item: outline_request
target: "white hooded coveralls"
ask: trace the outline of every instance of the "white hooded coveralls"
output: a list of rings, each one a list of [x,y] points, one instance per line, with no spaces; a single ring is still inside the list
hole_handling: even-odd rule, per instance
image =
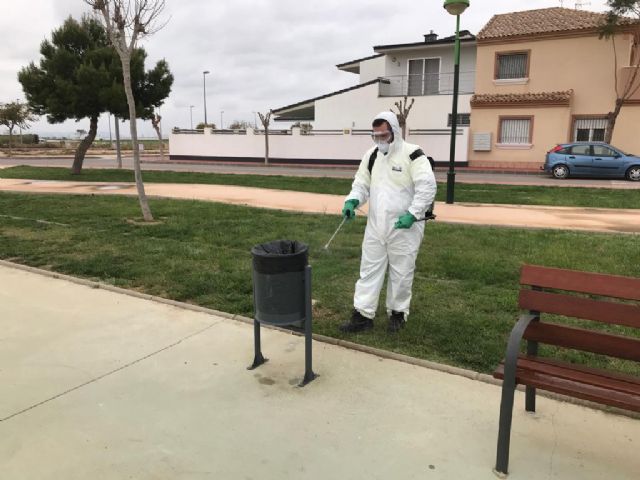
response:
[[[347,199],[357,199],[360,206],[370,201],[368,217],[362,248],[360,277],[355,286],[354,307],[364,316],[373,319],[377,309],[379,296],[388,265],[389,273],[386,300],[387,314],[392,311],[403,312],[406,320],[409,313],[416,257],[424,234],[425,222],[417,221],[408,229],[394,229],[395,221],[408,211],[420,221],[434,200],[437,188],[435,178],[427,157],[423,154],[413,160],[409,157],[420,147],[404,141],[396,115],[391,112],[382,112],[374,119],[383,119],[389,123],[393,132],[393,141],[386,155],[378,151],[371,174],[368,169],[370,157],[376,147],[369,149],[362,159]]]

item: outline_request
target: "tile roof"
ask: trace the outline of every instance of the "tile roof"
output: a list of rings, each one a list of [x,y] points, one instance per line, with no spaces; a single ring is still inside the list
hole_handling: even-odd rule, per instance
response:
[[[496,39],[537,34],[560,32],[567,32],[596,29],[602,25],[606,18],[606,14],[558,7],[531,10],[495,15],[490,20],[477,35],[478,40]],[[624,24],[638,23],[636,19],[621,18],[619,23]]]
[[[494,94],[474,94],[470,102],[472,106],[513,105],[550,104],[569,104],[574,90],[567,91],[561,91],[534,93],[514,94],[516,93]]]

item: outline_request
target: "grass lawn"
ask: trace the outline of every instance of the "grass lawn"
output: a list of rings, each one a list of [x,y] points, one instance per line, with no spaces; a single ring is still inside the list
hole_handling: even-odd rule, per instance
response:
[[[350,315],[365,222],[362,217],[344,227],[327,253],[321,249],[338,224],[339,216],[300,214],[194,201],[154,200],[151,205],[159,225],[138,225],[128,220],[140,217],[137,199],[121,197],[0,194],[0,258],[230,312],[252,316],[251,251],[252,245],[284,237],[309,242],[314,281],[314,332],[489,373],[503,356],[507,336],[517,317],[516,299],[520,264],[530,263],[640,277],[640,250],[637,236],[451,225],[429,223],[418,261],[411,315],[407,327],[397,336],[387,334],[383,299],[374,331],[346,337],[336,327]],[[590,359],[594,364],[606,365],[607,359]],[[615,363],[624,370],[638,371],[625,364]],[[38,219],[70,225],[42,224]]]
[[[456,202],[462,202],[589,207],[594,208],[640,208],[640,189],[626,190],[564,187],[520,186],[456,183]],[[236,185],[287,190],[344,195],[349,192],[352,180],[348,179],[255,175],[152,171],[144,171],[143,176],[146,183],[190,183]],[[68,168],[19,166],[0,170],[0,178],[21,178],[51,180],[125,182],[134,182],[133,171],[113,169],[85,169],[81,175],[71,175]],[[445,201],[446,188],[445,184],[439,184],[437,201]]]

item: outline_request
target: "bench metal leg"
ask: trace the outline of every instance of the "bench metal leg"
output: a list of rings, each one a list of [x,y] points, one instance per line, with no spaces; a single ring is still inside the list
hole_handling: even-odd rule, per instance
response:
[[[507,475],[508,471],[510,440],[515,387],[515,378],[512,385],[509,385],[505,375],[505,379],[503,384],[500,409],[499,428],[497,449],[496,464],[495,468],[497,472]]]
[[[525,411],[534,413],[536,410],[536,387],[526,386],[525,389]]]
[[[536,412],[536,388],[531,386],[527,385],[525,391],[525,410],[528,412]],[[527,341],[527,356],[538,356],[538,342],[531,341]]]
[[[504,376],[502,388],[497,449],[495,470],[500,474],[506,475],[508,471],[510,440],[513,407],[516,382],[516,375],[517,359],[522,338],[526,329],[531,321],[538,318],[536,315],[522,315],[511,332],[508,344],[504,366]]]

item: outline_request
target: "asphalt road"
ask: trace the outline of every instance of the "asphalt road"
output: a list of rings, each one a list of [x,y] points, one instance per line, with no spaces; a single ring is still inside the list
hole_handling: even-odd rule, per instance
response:
[[[353,177],[356,168],[350,167],[309,167],[249,165],[172,162],[160,162],[158,157],[144,156],[143,161],[143,170],[153,170],[187,172],[203,172],[237,174],[249,174],[349,178]],[[461,168],[456,173],[456,182],[462,183],[555,186],[626,189],[640,189],[640,182],[631,182],[620,179],[613,180],[601,179],[575,179],[557,180],[543,174],[529,173],[508,173],[471,171]],[[0,167],[18,165],[71,167],[72,158],[10,158],[0,158]],[[84,164],[85,168],[117,168],[115,156],[87,157]],[[443,166],[436,170],[436,178],[442,182],[446,181],[446,170]],[[123,158],[124,168],[132,169],[132,158]]]

